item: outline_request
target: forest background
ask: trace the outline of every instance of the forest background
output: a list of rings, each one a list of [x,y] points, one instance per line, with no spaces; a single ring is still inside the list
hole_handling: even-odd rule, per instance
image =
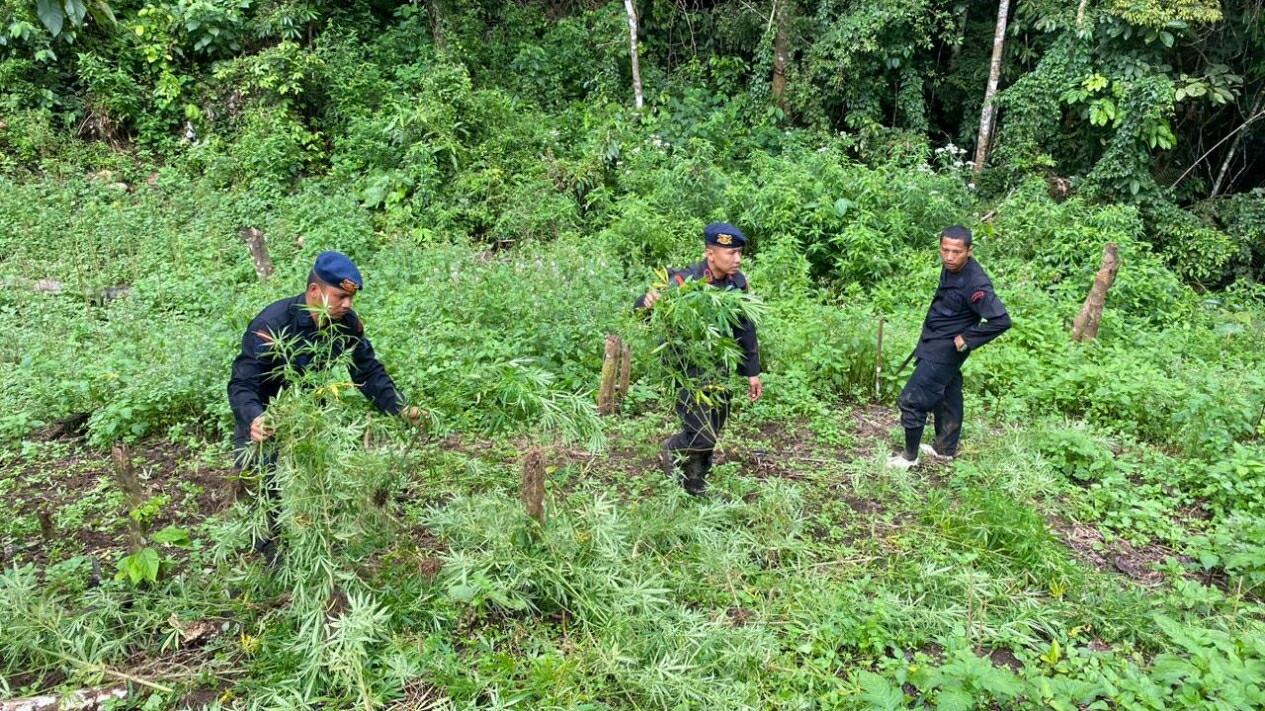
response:
[[[0,309],[9,330],[0,349],[0,496],[13,513],[0,526],[0,691],[15,697],[93,688],[127,697],[113,708],[225,707],[594,708],[1244,708],[1265,703],[1265,442],[1265,288],[1265,6],[1184,0],[577,2],[321,2],[317,0],[0,0]],[[246,324],[268,302],[297,293],[316,253],[346,251],[367,278],[356,304],[380,357],[428,423],[417,433],[338,393],[346,375],[330,370],[278,402],[287,558],[274,572],[244,553],[260,512],[232,495],[226,377]],[[708,502],[689,501],[656,470],[657,442],[671,430],[671,393],[654,348],[664,336],[630,315],[631,303],[665,268],[698,259],[702,225],[718,219],[736,223],[752,238],[744,267],[759,298],[767,397],[737,409]],[[967,432],[961,461],[900,474],[880,467],[896,443],[896,367],[912,347],[938,275],[935,235],[965,223],[1017,326],[967,363]],[[594,404],[607,332],[631,344],[631,386],[616,415],[600,417]],[[1068,332],[1110,243],[1122,262],[1096,338],[1078,343]],[[269,266],[252,259],[248,241],[266,244]],[[545,513],[516,499],[543,490]]]

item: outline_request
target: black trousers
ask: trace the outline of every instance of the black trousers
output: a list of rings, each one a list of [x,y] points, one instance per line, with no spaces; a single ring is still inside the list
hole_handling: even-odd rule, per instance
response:
[[[935,448],[939,454],[955,457],[958,447],[964,415],[964,406],[960,365],[939,363],[919,359],[912,375],[901,393],[898,401],[901,414],[901,424],[906,430],[924,428],[928,413],[934,414]]]
[[[710,468],[712,456],[719,435],[724,426],[730,412],[730,394],[726,388],[707,389],[706,396],[711,402],[705,402],[695,396],[695,391],[683,388],[678,391],[675,409],[681,423],[681,430],[670,439],[667,446],[679,457],[698,456],[706,468]]]

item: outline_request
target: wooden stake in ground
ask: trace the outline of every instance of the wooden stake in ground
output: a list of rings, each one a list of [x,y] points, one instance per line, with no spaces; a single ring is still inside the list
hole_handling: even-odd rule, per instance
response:
[[[616,396],[616,410],[621,406],[628,393],[630,382],[630,374],[631,352],[630,345],[626,343],[622,346],[620,357],[619,379]]]
[[[544,490],[545,468],[542,455],[538,446],[529,449],[523,461],[520,491],[520,497],[525,508],[527,515],[542,525],[545,523]]]
[[[112,450],[112,456],[117,484],[126,495],[129,509],[136,509],[143,503],[144,495],[141,484],[131,460],[130,448],[121,442],[115,444]],[[134,552],[141,547],[142,532],[138,522],[129,517],[129,543],[131,548]]]
[[[274,267],[269,256],[263,232],[257,228],[251,227],[240,231],[240,235],[247,244],[258,279],[262,281],[271,276],[274,271]]]
[[[874,384],[876,401],[880,399],[881,391],[882,358],[884,325],[884,320],[881,315],[878,322],[876,350],[875,375],[875,382]]]
[[[983,102],[973,171],[976,178],[983,169],[989,148],[996,116],[994,99],[1000,79],[1010,0],[1000,0],[999,4],[989,75]]]
[[[641,110],[644,104],[643,92],[639,67],[638,34],[637,16],[632,0],[624,0],[630,37],[630,54],[632,79],[636,109]]]
[[[604,415],[614,414],[618,409],[618,391],[623,375],[621,362],[623,353],[625,349],[621,339],[616,334],[607,334],[605,341],[605,348],[598,395],[598,404],[599,414]]]
[[[142,497],[142,488],[131,459],[130,447],[120,442],[115,444],[112,449],[112,458],[115,469],[116,480],[120,487],[126,493],[130,503],[138,503]]]
[[[1093,284],[1080,312],[1074,321],[1072,331],[1072,338],[1077,341],[1083,341],[1096,339],[1108,291],[1114,281],[1120,266],[1117,244],[1109,242],[1104,249],[1101,266],[1095,277]]]

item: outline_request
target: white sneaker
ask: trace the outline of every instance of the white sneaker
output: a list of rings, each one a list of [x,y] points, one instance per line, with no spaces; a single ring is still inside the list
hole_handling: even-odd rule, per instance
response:
[[[886,464],[886,468],[901,469],[909,469],[918,465],[918,460],[909,460],[904,457],[902,453],[897,453],[890,457]]]
[[[950,455],[943,455],[936,451],[932,445],[924,443],[920,445],[920,452],[937,461],[949,462],[953,461],[954,457]]]

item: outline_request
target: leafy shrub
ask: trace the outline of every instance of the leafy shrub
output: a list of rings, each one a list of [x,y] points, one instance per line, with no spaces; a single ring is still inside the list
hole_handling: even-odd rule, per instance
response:
[[[1248,446],[1235,443],[1232,447],[1229,457],[1211,464],[1206,472],[1200,493],[1217,513],[1226,516],[1236,513],[1259,516],[1265,514],[1265,450],[1258,446]]]
[[[1160,254],[1164,257],[1173,271],[1186,280],[1207,286],[1222,284],[1238,259],[1242,258],[1240,247],[1229,235],[1206,224],[1193,214],[1171,205],[1165,205],[1149,213],[1150,229]]]
[[[1098,480],[1115,468],[1113,453],[1109,448],[1080,429],[1059,429],[1049,431],[1042,435],[1036,443],[1037,449],[1058,471],[1067,476],[1082,482]]]
[[[1265,585],[1265,520],[1258,515],[1236,513],[1217,524],[1208,534],[1190,538],[1189,549],[1203,568],[1223,570],[1230,578],[1231,584],[1242,583],[1245,590],[1257,592]]]

